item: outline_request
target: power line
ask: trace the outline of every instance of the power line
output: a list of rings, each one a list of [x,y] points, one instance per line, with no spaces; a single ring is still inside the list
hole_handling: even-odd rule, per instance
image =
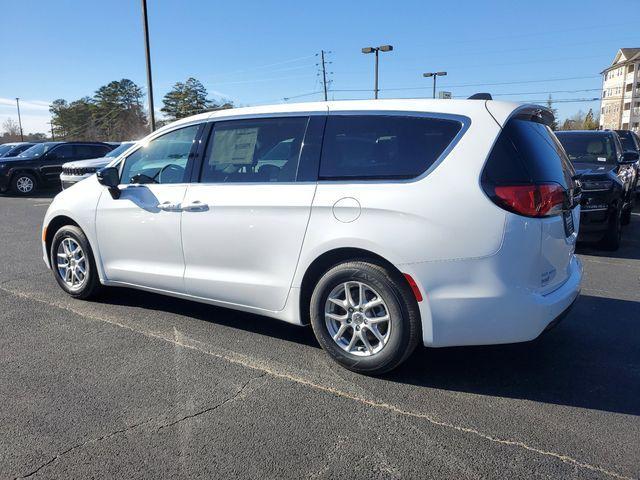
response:
[[[526,92],[502,93],[491,93],[492,96],[505,96],[528,95],[550,94],[561,93],[579,93],[584,92],[601,91],[597,88],[595,89],[590,89],[568,90],[556,90],[548,91]],[[460,98],[465,97],[468,95],[458,95],[454,98]]]
[[[306,56],[300,57],[295,58],[263,65],[235,71],[231,72],[223,73],[219,74],[215,74],[215,76],[225,76],[234,75],[240,73],[244,73],[271,67],[293,63],[304,60],[314,58],[317,56],[315,55],[310,55]]]
[[[600,78],[600,75],[586,75],[588,76],[583,76],[530,80],[519,81],[501,82],[478,83],[441,85],[441,88],[451,88],[474,87],[493,86],[514,85],[518,84],[541,83],[582,79]],[[398,91],[421,90],[431,89],[432,88],[423,86],[421,87],[396,87],[380,89],[382,91]],[[349,89],[331,90],[335,92],[369,92],[373,90],[369,88],[365,89]]]

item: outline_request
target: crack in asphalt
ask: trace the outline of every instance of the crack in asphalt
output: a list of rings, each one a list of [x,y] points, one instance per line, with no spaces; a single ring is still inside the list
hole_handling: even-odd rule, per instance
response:
[[[259,376],[253,377],[246,381],[236,393],[227,399],[211,407],[209,407],[196,413],[187,415],[179,419],[169,423],[161,425],[157,428],[158,432],[165,428],[171,427],[182,422],[216,410],[233,401],[234,401],[242,395],[249,384],[254,381],[265,376],[268,372],[262,372]]]
[[[152,419],[148,419],[143,421],[109,433],[97,438],[90,439],[75,445],[55,455],[50,459],[36,468],[36,469],[25,475],[14,477],[14,480],[29,478],[41,471],[44,468],[53,463],[62,457],[73,451],[81,448],[89,444],[96,443],[105,440],[114,436],[139,427],[154,420]]]
[[[38,473],[44,468],[60,459],[62,457],[74,451],[82,448],[90,444],[98,443],[120,434],[127,432],[147,424],[155,420],[155,418],[151,418],[109,433],[97,438],[90,439],[75,445],[55,455],[50,459],[37,467],[36,469],[25,475],[21,476],[16,476],[13,480],[29,478]],[[243,394],[250,383],[265,376],[267,372],[263,372],[257,376],[251,378],[242,384],[242,385],[232,396],[213,406],[202,410],[193,414],[187,415],[181,418],[166,424],[160,425],[156,430],[156,433],[165,428],[171,427],[182,422],[216,410],[237,399]]]
[[[68,305],[61,305],[44,300],[26,292],[11,290],[1,285],[0,289],[12,295],[41,303],[48,306],[65,310],[84,318],[110,324],[142,335],[148,338],[155,339],[195,351],[256,371],[263,372],[273,377],[285,380],[338,397],[348,399],[374,408],[378,408],[406,417],[424,420],[436,426],[475,436],[491,442],[505,446],[516,447],[541,456],[552,458],[575,467],[622,480],[634,480],[632,477],[578,460],[568,455],[532,446],[522,441],[504,438],[485,433],[474,428],[462,426],[438,419],[429,414],[405,410],[395,405],[380,401],[374,400],[333,387],[321,384],[300,376],[277,370],[262,363],[250,357],[234,352],[221,353],[213,350],[211,346],[186,337],[180,341],[171,336],[135,327],[118,321],[87,313]]]

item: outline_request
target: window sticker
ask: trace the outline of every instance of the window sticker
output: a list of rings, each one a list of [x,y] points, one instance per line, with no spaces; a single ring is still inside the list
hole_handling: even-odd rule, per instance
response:
[[[213,150],[210,159],[210,164],[242,164],[249,165],[253,163],[254,154],[258,133],[258,127],[250,128],[223,130],[215,131]]]
[[[597,161],[602,162],[606,162],[607,158],[606,160],[606,157],[597,157]]]

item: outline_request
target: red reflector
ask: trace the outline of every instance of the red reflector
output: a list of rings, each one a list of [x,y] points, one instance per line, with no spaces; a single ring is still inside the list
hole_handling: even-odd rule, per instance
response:
[[[506,208],[516,213],[527,216],[534,217],[542,217],[561,213],[565,198],[565,190],[560,184],[539,184],[535,185],[495,186],[494,191],[499,203]]]
[[[409,274],[405,273],[403,274],[409,285],[417,301],[417,302],[421,302],[423,299],[422,295],[418,286],[415,281]]]

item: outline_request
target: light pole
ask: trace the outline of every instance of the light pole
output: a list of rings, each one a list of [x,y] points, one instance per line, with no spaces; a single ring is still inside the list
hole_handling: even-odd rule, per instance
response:
[[[366,47],[361,50],[363,54],[375,53],[375,58],[374,81],[374,98],[377,99],[379,90],[378,85],[378,76],[379,54],[380,51],[384,52],[388,52],[393,50],[393,46],[389,45],[383,45],[376,47]]]
[[[446,76],[448,72],[442,71],[438,72],[431,72],[423,73],[423,77],[433,77],[433,97],[435,100],[436,96],[436,78],[439,76]]]
[[[19,123],[20,133],[21,141],[24,141],[23,131],[21,121],[21,116],[19,103],[19,99],[20,98],[16,97],[17,110]]]
[[[147,9],[146,0],[142,0],[142,11],[144,32],[146,60],[147,80],[147,89],[150,126],[152,133],[155,129],[155,119],[153,95],[152,76],[151,69],[150,48],[147,13]]]

